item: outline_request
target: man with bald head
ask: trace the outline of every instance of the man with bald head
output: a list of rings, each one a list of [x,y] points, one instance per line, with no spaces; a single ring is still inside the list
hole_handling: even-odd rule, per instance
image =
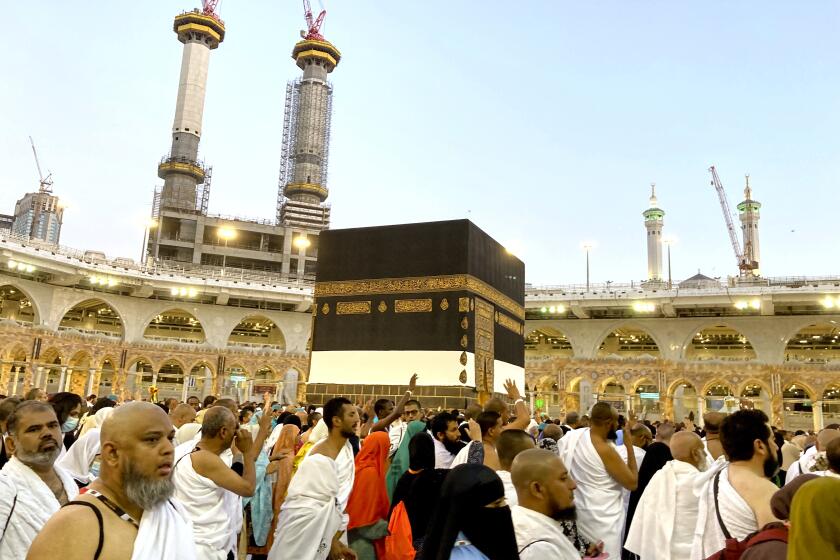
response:
[[[581,534],[591,542],[604,541],[604,550],[613,558],[619,558],[622,539],[622,529],[625,511],[622,500],[622,487],[631,490],[636,488],[638,478],[635,454],[630,449],[625,463],[620,457],[613,443],[618,427],[618,413],[608,402],[597,402],[590,412],[591,428],[576,429],[566,434],[561,440],[560,456],[577,484],[576,497],[579,507],[577,524]],[[632,410],[624,429],[624,446],[632,446],[630,427],[637,422]]]
[[[271,415],[263,415],[260,420],[258,436],[253,440],[250,431],[239,428],[238,417],[225,406],[225,398],[215,402],[223,404],[209,408],[203,418],[200,440],[196,443],[192,441],[179,445],[175,452],[175,463],[173,479],[175,486],[175,495],[183,504],[193,524],[193,538],[195,545],[195,555],[198,560],[226,560],[229,554],[236,556],[237,532],[241,527],[242,513],[238,498],[253,496],[256,486],[255,461],[270,430]],[[242,456],[241,462],[244,468],[241,476],[220,456],[230,449],[234,441]],[[266,406],[270,401],[270,396],[266,395]]]
[[[518,497],[518,504],[511,508],[520,560],[580,560],[580,554],[565,535],[561,522],[576,519],[576,512],[574,502],[576,485],[560,458],[550,451],[538,449],[524,450],[516,456],[511,467],[511,478]]]
[[[114,560],[137,560],[153,558],[170,560],[195,558],[189,522],[184,511],[172,497],[173,444],[174,430],[168,415],[158,406],[147,402],[133,402],[117,407],[101,428],[101,457],[100,476],[88,486],[88,491],[57,512],[44,527],[30,548],[27,560],[88,560],[95,558]]]
[[[513,506],[517,504],[517,494],[514,486],[512,480],[511,470],[514,459],[522,452],[530,449],[534,449],[535,445],[533,438],[523,430],[508,430],[501,432],[496,442],[496,450],[498,454],[500,469],[496,471],[504,486],[506,500],[509,506]]]
[[[682,560],[690,557],[694,531],[698,515],[699,498],[694,494],[693,487],[696,478],[706,467],[706,452],[702,441],[698,435],[688,430],[675,433],[670,441],[670,450],[674,458],[654,474],[639,502],[628,533],[625,548],[643,560]]]
[[[188,404],[182,403],[176,406],[170,413],[171,420],[176,430],[186,424],[194,422],[196,415],[194,408]]]

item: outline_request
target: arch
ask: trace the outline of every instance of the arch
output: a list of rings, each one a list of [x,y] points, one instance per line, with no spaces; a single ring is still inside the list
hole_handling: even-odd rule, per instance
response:
[[[824,389],[822,397],[823,400],[840,400],[840,383],[831,383]]]
[[[211,377],[216,375],[215,366],[207,360],[202,358],[195,361],[189,364],[189,368],[185,369],[185,371],[189,371],[190,375],[194,375],[198,373],[198,368],[202,368],[205,367],[209,369],[211,373]]]
[[[662,346],[655,335],[635,322],[623,322],[616,326],[606,329],[599,338],[596,355],[597,358],[642,358],[646,357],[657,358],[661,357],[661,350]]]
[[[651,386],[656,386],[658,389],[658,382],[650,377],[645,376],[635,381],[631,384],[631,389],[633,393],[636,393],[639,388],[644,385]]]
[[[706,383],[702,388],[701,391],[702,396],[722,396],[734,395],[734,392],[730,383],[724,379],[718,378],[714,378]],[[723,388],[728,389],[728,393],[724,394],[722,390],[718,390],[717,388]],[[709,395],[710,392],[714,393],[713,395]]]
[[[127,359],[125,368],[127,372],[129,370],[136,364],[141,363],[148,365],[148,367],[154,369],[154,362],[149,358],[145,355],[135,355]]]
[[[49,347],[41,351],[39,359],[42,363],[51,364],[61,364],[62,354],[62,348],[55,346],[49,346]]]
[[[683,344],[683,354],[682,358],[688,361],[705,361],[709,360],[730,361],[748,361],[756,359],[757,354],[750,340],[738,329],[725,322],[710,322],[698,327]]]
[[[4,279],[0,285],[0,320],[5,319],[19,321],[24,323],[36,325],[40,324],[42,315],[39,303],[35,300],[27,289],[21,287],[18,283]],[[31,310],[31,318],[29,313],[25,310]]]
[[[58,330],[73,330],[123,339],[124,335],[124,327],[121,315],[110,303],[100,298],[87,298],[79,301],[69,306],[63,312],[58,326]]]
[[[816,400],[817,392],[809,385],[798,380],[794,380],[784,386],[782,391],[783,399],[800,399],[804,398],[811,401]]]
[[[684,377],[680,377],[670,383],[667,388],[666,393],[667,396],[672,397],[675,395],[677,389],[681,386],[685,388],[689,387],[694,389],[695,393],[698,391],[694,383],[690,380]]]
[[[7,350],[5,355],[8,360],[13,361],[26,361],[29,354],[26,348],[20,343],[15,342]]]
[[[171,366],[177,366],[182,372],[187,371],[185,365],[183,361],[177,358],[167,358],[162,361],[160,366],[157,369],[158,373]]]
[[[771,388],[765,381],[755,378],[749,378],[736,387],[735,391],[735,395],[739,397],[744,397],[751,398],[743,393],[748,392],[748,388],[757,386],[768,396],[772,394]]]
[[[598,388],[598,392],[603,393],[607,392],[607,386],[618,386],[625,390],[625,388],[623,380],[616,376],[610,376],[603,380],[600,384]]]
[[[279,380],[279,376],[275,369],[266,363],[256,368],[253,377],[254,382],[258,384],[261,383],[275,383]]]
[[[227,344],[234,346],[242,346],[272,348],[283,351],[286,349],[285,335],[276,322],[263,315],[254,314],[243,317],[228,335]]]
[[[525,337],[525,350],[533,359],[538,356],[545,356],[546,358],[559,357],[569,358],[574,357],[575,351],[572,343],[568,337],[561,331],[552,327],[539,327],[531,330]]]
[[[574,392],[578,390],[580,382],[584,379],[584,375],[579,375],[572,378],[567,384],[567,392]]]
[[[249,376],[249,372],[247,368],[243,364],[242,362],[235,362],[225,366],[224,375],[233,375],[233,372],[240,371],[243,375]]]
[[[143,338],[149,340],[171,341],[198,344],[204,343],[206,339],[206,330],[200,321],[191,313],[180,308],[174,307],[165,309],[153,317],[144,325]]]
[[[806,363],[821,364],[840,361],[840,328],[828,322],[815,322],[811,321],[798,327],[785,341],[784,360]]]

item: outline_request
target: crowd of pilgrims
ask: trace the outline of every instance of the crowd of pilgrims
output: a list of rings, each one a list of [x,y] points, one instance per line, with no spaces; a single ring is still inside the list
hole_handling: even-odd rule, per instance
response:
[[[764,412],[745,406],[732,413],[708,412],[697,427],[692,416],[678,423],[623,417],[608,403],[598,402],[585,415],[570,410],[560,419],[529,411],[514,383],[507,382],[508,401],[496,398],[458,410],[427,410],[413,394],[417,379],[414,375],[399,403],[385,398],[358,404],[337,397],[320,406],[280,405],[267,393],[260,402],[238,403],[229,398],[119,402],[116,397],[86,399],[69,392],[48,395],[38,389],[0,401],[0,426],[4,435],[0,457],[0,559],[64,560],[125,559],[417,560],[625,558],[691,560],[715,558],[823,560],[840,558],[840,432],[835,424],[817,433],[789,433],[771,426]]]

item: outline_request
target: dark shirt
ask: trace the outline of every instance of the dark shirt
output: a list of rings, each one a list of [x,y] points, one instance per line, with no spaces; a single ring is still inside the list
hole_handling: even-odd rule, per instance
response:
[[[395,489],[392,500],[392,509],[403,500],[412,530],[412,535],[414,539],[424,536],[429,525],[434,511],[439,499],[441,487],[444,479],[449,469],[427,469],[415,474],[407,471],[399,480]]]

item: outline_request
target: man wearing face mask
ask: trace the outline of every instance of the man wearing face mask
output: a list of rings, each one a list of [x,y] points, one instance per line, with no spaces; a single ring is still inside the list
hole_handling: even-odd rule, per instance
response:
[[[270,430],[271,415],[264,415],[260,421],[260,428],[255,440],[247,430],[238,430],[239,425],[238,418],[225,406],[213,406],[204,414],[199,443],[189,442],[176,447],[173,480],[175,487],[175,496],[184,506],[192,522],[197,560],[225,560],[235,550],[237,519],[232,517],[226,504],[231,502],[229,494],[245,497],[253,496],[256,486],[255,461]],[[240,476],[219,456],[230,449],[235,439],[237,449],[242,453],[243,472]]]
[[[511,468],[511,477],[518,499],[518,504],[510,509],[515,531],[520,560],[540,560],[544,559],[565,560],[580,560],[580,554],[565,535],[560,521],[576,519],[574,492],[576,485],[562,461],[553,452],[540,449],[532,449],[520,452],[513,461]]]
[[[695,432],[684,431],[675,433],[670,442],[670,450],[673,458],[654,474],[639,502],[629,530],[625,548],[643,560],[682,560],[690,556],[698,508],[698,498],[694,493],[694,483],[700,472],[706,470],[706,453],[702,440]]]
[[[695,492],[699,497],[698,517],[692,546],[691,559],[704,559],[724,548],[726,538],[732,537],[741,540],[768,523],[778,521],[771,509],[770,502],[773,495],[778,489],[769,479],[777,473],[779,466],[777,458],[778,448],[774,440],[768,418],[762,410],[739,410],[725,418],[721,423],[720,438],[725,454],[712,464],[711,468],[696,479]]]
[[[24,401],[10,414],[6,422],[8,433],[6,444],[11,456],[0,474],[0,527],[5,527],[0,538],[0,558],[24,558],[32,542],[52,514],[78,494],[78,488],[70,475],[55,465],[62,445],[58,420],[52,406],[39,401]]]
[[[174,490],[171,478],[173,462],[173,427],[167,415],[159,406],[146,402],[131,402],[118,407],[101,427],[101,476],[91,483],[87,492],[68,504],[52,517],[35,540],[26,558],[30,560],[145,560],[153,558],[163,560],[195,560],[191,528],[183,508],[171,498]]]

